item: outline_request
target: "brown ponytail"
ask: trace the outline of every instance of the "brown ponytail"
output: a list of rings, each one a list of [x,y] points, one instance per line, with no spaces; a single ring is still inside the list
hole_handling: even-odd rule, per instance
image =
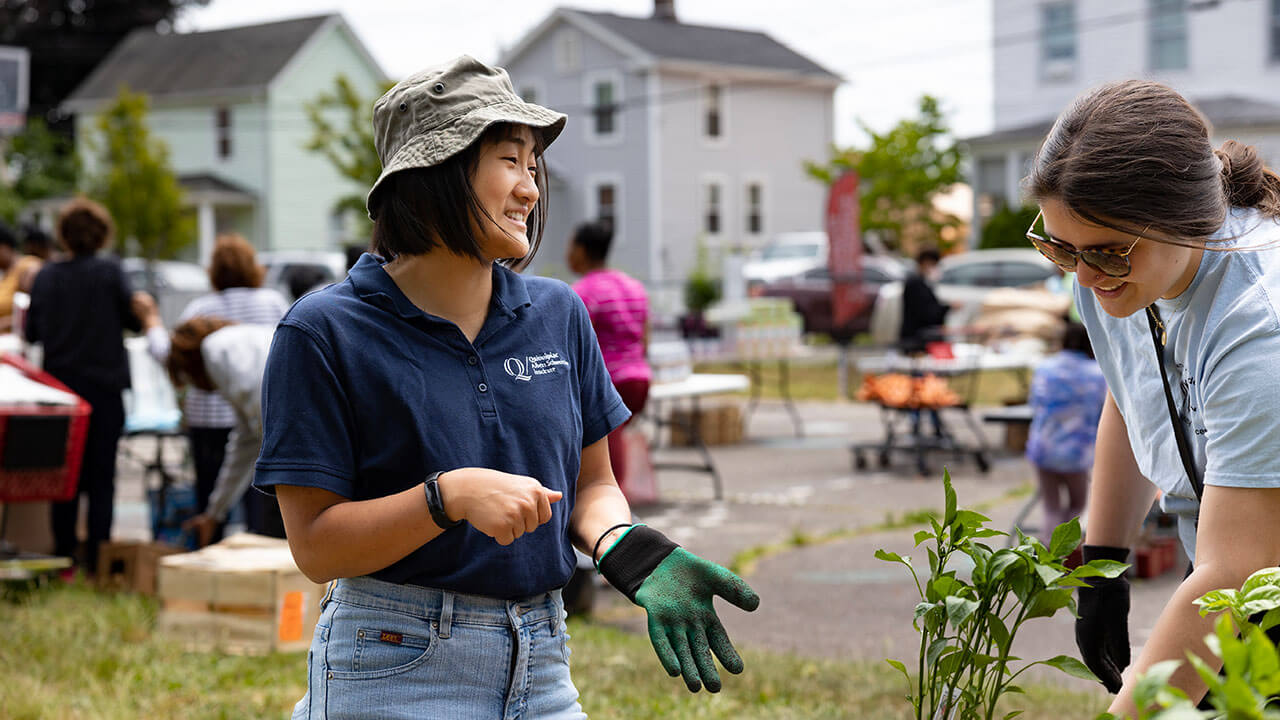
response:
[[[202,390],[212,392],[216,389],[208,375],[201,351],[203,341],[209,335],[216,331],[234,323],[228,320],[212,316],[195,316],[176,327],[172,333],[169,353],[166,368],[175,387],[180,387],[189,383]]]
[[[1229,204],[1234,207],[1255,208],[1268,216],[1280,218],[1280,174],[1265,166],[1255,147],[1227,139],[1215,153],[1222,165],[1222,182]]]

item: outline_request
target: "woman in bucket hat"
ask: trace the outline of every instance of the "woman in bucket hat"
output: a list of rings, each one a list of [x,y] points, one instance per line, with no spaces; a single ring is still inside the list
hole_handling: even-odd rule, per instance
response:
[[[1215,150],[1207,120],[1176,91],[1156,82],[1133,80],[1102,85],[1081,95],[1061,114],[1036,155],[1026,186],[1043,211],[1028,231],[1028,238],[1048,258],[1077,274],[1077,305],[1109,388],[1098,429],[1083,559],[1126,560],[1159,488],[1164,511],[1179,515],[1180,536],[1194,567],[1153,622],[1152,631],[1127,678],[1129,587],[1124,578],[1096,579],[1079,591],[1076,639],[1084,661],[1116,697],[1109,711],[1134,716],[1134,678],[1162,660],[1184,660],[1192,651],[1211,664],[1218,662],[1202,641],[1212,630],[1213,618],[1202,618],[1193,600],[1212,590],[1240,587],[1253,572],[1280,562],[1280,447],[1273,432],[1280,415],[1280,251],[1280,176],[1265,166],[1254,148],[1229,140]],[[1171,682],[1194,700],[1207,688],[1193,666],[1183,663]]]
[[[562,131],[566,117],[516,97],[506,72],[465,56],[404,79],[374,105],[375,141],[384,169],[368,196],[374,251],[363,256],[343,282],[302,298],[282,320],[273,343],[263,387],[264,441],[254,484],[279,498],[292,551],[301,570],[315,581],[331,581],[309,654],[309,688],[293,717],[584,718],[570,677],[561,592],[575,567],[574,545],[591,554],[605,578],[648,612],[651,639],[666,671],[683,676],[690,690],[721,688],[711,652],[733,673],[743,668],[711,605],[716,593],[745,609],[755,609],[759,598],[739,577],[680,548],[650,528],[630,524],[630,511],[610,472],[606,435],[629,417],[610,382],[585,307],[565,283],[515,273],[537,249],[546,209],[541,153]]]

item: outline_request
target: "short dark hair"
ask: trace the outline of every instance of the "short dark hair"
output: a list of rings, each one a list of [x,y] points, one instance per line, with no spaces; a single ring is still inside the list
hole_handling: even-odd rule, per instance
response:
[[[1065,329],[1062,342],[1062,349],[1066,351],[1072,351],[1084,353],[1092,359],[1094,354],[1087,330],[1083,324],[1076,322],[1068,322]]]
[[[29,252],[34,249],[48,250],[53,248],[53,238],[40,227],[32,222],[22,227],[22,234],[23,238],[22,242],[24,250]]]
[[[16,249],[17,245],[17,238],[10,227],[6,224],[0,221],[0,246],[7,246]]]
[[[479,203],[470,181],[484,145],[512,137],[522,125],[507,123],[498,123],[486,129],[471,145],[437,165],[400,171],[385,178],[369,201],[370,214],[374,219],[372,251],[388,261],[401,254],[423,255],[440,246],[458,255],[483,259],[483,253],[473,228],[487,221],[496,222]],[[522,268],[532,260],[539,247],[547,211],[546,173],[540,168],[535,181],[539,190],[539,199],[527,218],[530,246],[529,254],[513,264]],[[543,143],[538,128],[530,128],[533,133],[536,157],[541,158]]]
[[[941,256],[938,250],[931,248],[926,248],[919,251],[916,255],[915,259],[918,264],[928,262],[935,264],[939,263],[941,259]]]
[[[115,230],[114,223],[108,210],[98,203],[83,197],[77,197],[68,202],[61,210],[57,223],[57,234],[61,243],[75,256],[90,255],[107,246],[112,242]]]
[[[594,263],[604,263],[610,251],[613,238],[613,231],[612,224],[607,221],[598,221],[580,224],[575,230],[572,242],[582,248],[588,259]]]
[[[302,264],[286,268],[282,274],[293,300],[296,300],[326,280],[326,273],[319,266]]]

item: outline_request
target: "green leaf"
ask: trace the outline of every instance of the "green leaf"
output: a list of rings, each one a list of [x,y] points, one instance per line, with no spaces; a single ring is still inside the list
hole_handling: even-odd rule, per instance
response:
[[[904,564],[909,568],[913,568],[909,557],[905,557],[893,552],[882,549],[877,549],[874,554],[874,557],[880,560],[888,562],[896,562]]]
[[[1226,678],[1223,695],[1227,701],[1229,708],[1245,711],[1251,710],[1255,711],[1263,703],[1263,699],[1256,694],[1243,677],[1236,675],[1230,675]]]
[[[955,522],[975,532],[980,528],[983,523],[990,521],[990,518],[977,512],[964,509],[960,509],[956,514]],[[1005,534],[998,531],[992,531],[996,534]],[[974,536],[972,531],[969,536]]]
[[[917,546],[923,542],[932,538],[935,537],[929,530],[919,530],[914,535],[914,544]]]
[[[1021,715],[1025,711],[1021,710],[1015,710],[1006,714],[1003,718],[1003,720],[1011,720]]]
[[[1067,556],[1079,546],[1082,539],[1082,533],[1078,518],[1072,518],[1071,520],[1056,527],[1053,531],[1048,549],[1053,558],[1062,558]]]
[[[1147,707],[1154,704],[1161,689],[1168,685],[1172,674],[1182,665],[1182,661],[1176,660],[1168,660],[1153,664],[1148,670],[1139,677],[1134,689],[1134,695],[1135,703],[1140,707]]]
[[[1241,592],[1246,595],[1259,588],[1268,586],[1280,588],[1280,567],[1268,567],[1257,571],[1250,575],[1241,588]]]
[[[977,601],[952,595],[945,598],[944,602],[949,620],[954,627],[958,627],[974,613],[980,604]]]
[[[1010,647],[1010,635],[1004,623],[998,615],[993,612],[989,612],[986,619],[988,631],[996,647],[1002,652],[1007,652]]]
[[[939,638],[930,643],[926,653],[926,668],[931,668],[935,666],[942,655],[948,648],[948,638]]]
[[[1052,658],[1032,664],[1042,664],[1056,668],[1065,673],[1074,677],[1087,680],[1097,680],[1096,676],[1079,660],[1073,657],[1066,655],[1059,655]]]
[[[1022,557],[1010,550],[1006,550],[1002,549],[995,552],[988,566],[988,577],[992,582],[1001,579],[1005,576],[1007,569],[1022,560]]]
[[[1269,585],[1256,587],[1247,592],[1243,590],[1236,611],[1243,615],[1248,616],[1258,613],[1280,608],[1280,587]]]
[[[1004,687],[1004,692],[1008,694],[1025,694],[1025,690],[1021,687],[1017,685],[1008,685]]]
[[[899,661],[891,659],[886,659],[886,662],[891,666],[898,670],[903,676],[906,681],[909,689],[912,685],[910,676],[904,664]]]
[[[1233,609],[1236,605],[1239,592],[1233,589],[1221,589],[1208,592],[1194,602],[1201,607],[1200,614],[1204,616],[1216,612]]]
[[[1050,590],[1044,590],[1034,595],[1026,608],[1025,619],[1040,617],[1050,617],[1059,610],[1069,605],[1072,601],[1072,591],[1068,588],[1059,588]]]
[[[1275,676],[1280,673],[1280,658],[1277,654],[1276,648],[1264,631],[1253,626],[1246,631],[1245,642],[1249,652],[1249,670],[1254,678],[1263,678]],[[1263,694],[1271,694],[1269,691]]]
[[[944,526],[949,526],[955,523],[957,506],[957,497],[950,477],[949,470],[944,470],[945,513],[943,523]]]
[[[1049,565],[1036,563],[1035,567],[1035,571],[1042,581],[1047,587],[1051,587],[1058,579],[1064,577],[1065,573]]]

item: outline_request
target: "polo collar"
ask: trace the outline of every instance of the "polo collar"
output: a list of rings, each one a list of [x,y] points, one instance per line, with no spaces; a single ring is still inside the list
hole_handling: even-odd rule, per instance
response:
[[[425,313],[410,301],[382,267],[384,260],[379,256],[366,252],[350,270],[348,274],[357,296],[365,301],[408,319],[424,318]],[[506,267],[495,263],[493,267],[493,286],[492,305],[514,318],[515,309],[532,305],[524,277]]]

